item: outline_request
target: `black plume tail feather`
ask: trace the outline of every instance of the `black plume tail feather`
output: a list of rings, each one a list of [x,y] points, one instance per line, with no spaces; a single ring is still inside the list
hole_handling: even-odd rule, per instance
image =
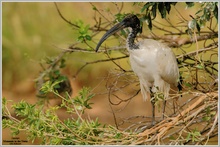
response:
[[[179,92],[182,91],[182,87],[183,79],[181,73],[178,75],[180,75],[178,83],[178,87],[177,85]],[[180,62],[177,58],[176,60],[179,66],[180,63],[181,65],[181,60]],[[182,96],[182,95],[181,94],[181,96]]]

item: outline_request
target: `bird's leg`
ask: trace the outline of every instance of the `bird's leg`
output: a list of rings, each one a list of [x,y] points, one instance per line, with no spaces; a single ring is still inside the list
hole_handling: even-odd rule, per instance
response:
[[[176,112],[177,112],[179,108],[178,99],[182,97],[182,95],[178,96],[180,97],[177,96],[177,97],[173,99],[173,113],[176,114]]]
[[[181,75],[180,73],[180,75],[177,88],[178,88],[178,93],[180,93],[179,99],[180,98],[182,97],[181,90],[182,92],[182,87],[183,79]],[[173,106],[174,114],[176,114],[176,108],[178,110],[179,105],[178,104],[178,97],[177,97],[175,98],[174,98],[173,102]]]
[[[150,89],[150,94],[151,98],[150,102],[151,100],[152,110],[152,126],[156,125],[155,124],[155,100],[154,93],[152,91],[152,86]]]
[[[177,101],[175,97],[173,100],[173,107],[174,115],[176,113],[175,108],[176,110],[175,103]]]
[[[166,105],[166,99],[164,98],[163,104],[163,108],[162,121],[164,118],[165,111]]]
[[[156,125],[155,124],[155,100],[153,99],[151,100],[152,110],[152,126]]]

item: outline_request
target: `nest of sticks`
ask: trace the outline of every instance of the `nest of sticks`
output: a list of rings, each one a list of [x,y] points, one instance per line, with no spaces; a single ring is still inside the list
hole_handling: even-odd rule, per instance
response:
[[[194,93],[194,96],[182,105],[181,108],[182,111],[178,111],[177,115],[175,116],[168,117],[149,129],[147,129],[143,132],[138,134],[139,138],[136,144],[157,144],[155,145],[166,144],[174,145],[181,144],[196,144],[198,145],[203,144],[207,144],[210,138],[218,135],[218,91],[204,94],[200,93]],[[193,102],[188,105],[192,100]]]
[[[142,123],[138,123],[132,125],[133,130],[137,130],[137,133],[132,135],[126,131],[122,132],[124,139],[116,142],[115,141],[111,142],[106,142],[103,144],[121,144],[144,145],[142,144],[151,145],[203,145],[212,144],[212,138],[216,138],[213,141],[218,142],[217,138],[218,136],[218,91],[208,93],[188,92],[182,94],[188,94],[193,95],[188,99],[183,103],[182,103],[176,113],[168,116],[162,120],[158,122],[152,127],[146,128],[140,132],[140,127]]]

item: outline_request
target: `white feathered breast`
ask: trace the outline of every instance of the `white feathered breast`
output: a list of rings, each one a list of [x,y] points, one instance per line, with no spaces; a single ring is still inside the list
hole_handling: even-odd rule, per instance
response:
[[[146,100],[150,97],[150,87],[152,87],[152,92],[157,92],[157,86],[159,89],[159,91],[164,93],[165,98],[169,96],[170,85],[172,85],[177,86],[178,82],[179,74],[179,70],[178,68],[176,59],[174,54],[171,49],[162,43],[159,42],[151,39],[146,39],[138,43],[139,47],[139,49],[128,49],[128,50],[130,54],[130,60],[131,66],[135,74],[139,77],[140,83],[141,92],[143,96],[143,99]]]

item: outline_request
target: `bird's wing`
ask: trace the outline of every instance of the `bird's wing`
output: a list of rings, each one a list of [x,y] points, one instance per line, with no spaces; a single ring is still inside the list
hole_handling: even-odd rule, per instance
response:
[[[168,83],[172,85],[177,86],[179,75],[179,71],[178,66],[175,55],[174,54],[172,50],[167,46],[161,43],[159,43],[157,44],[161,47],[160,48],[157,53],[158,61],[157,59],[158,64],[159,68],[158,66],[159,73],[162,79]]]
[[[149,50],[148,52],[153,52],[155,55],[155,60],[151,62],[155,62],[157,67],[154,68],[156,68],[158,73],[163,80],[169,84],[177,86],[179,75],[179,71],[177,63],[176,58],[173,52],[169,47],[164,44],[154,40],[150,39],[145,39],[144,42],[145,46],[149,46],[145,48]],[[150,50],[149,48],[150,46]]]

